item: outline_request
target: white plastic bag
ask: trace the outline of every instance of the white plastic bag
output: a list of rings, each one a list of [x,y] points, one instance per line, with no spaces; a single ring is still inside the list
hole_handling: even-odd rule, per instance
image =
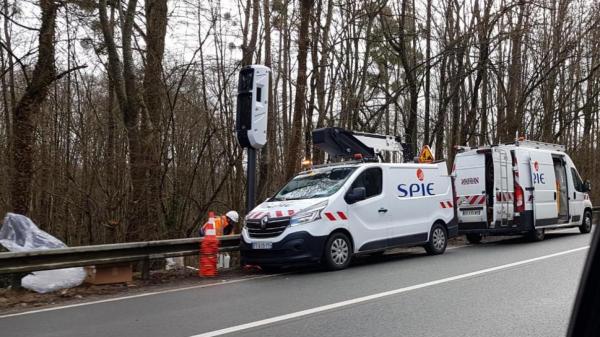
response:
[[[62,248],[68,247],[64,243],[46,232],[41,230],[28,218],[22,215],[11,213],[7,213],[0,231],[0,244],[12,252],[20,252],[51,249]],[[34,272],[24,277],[20,282],[23,287],[39,293],[45,293],[67,288],[78,286],[84,281],[86,274],[83,268],[67,268],[61,269]]]

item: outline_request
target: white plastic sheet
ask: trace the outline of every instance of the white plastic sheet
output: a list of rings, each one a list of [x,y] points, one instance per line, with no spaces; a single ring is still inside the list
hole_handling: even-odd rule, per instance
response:
[[[64,243],[46,232],[41,230],[28,218],[22,215],[11,213],[7,213],[0,231],[0,244],[12,252],[21,252],[61,248],[67,247]],[[67,268],[62,269],[34,272],[24,277],[20,282],[23,287],[39,293],[45,293],[67,288],[78,286],[84,281],[86,274],[83,268]]]

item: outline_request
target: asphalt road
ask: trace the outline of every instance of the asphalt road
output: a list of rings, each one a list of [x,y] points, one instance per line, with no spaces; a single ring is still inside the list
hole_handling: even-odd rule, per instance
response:
[[[577,229],[547,234],[545,242],[529,243],[518,238],[451,249],[441,256],[428,256],[419,251],[386,256],[376,259],[361,259],[346,271],[328,272],[311,269],[276,276],[113,301],[0,318],[0,335],[4,337],[32,336],[145,336],[298,336],[556,336],[564,337],[591,236],[578,234]]]

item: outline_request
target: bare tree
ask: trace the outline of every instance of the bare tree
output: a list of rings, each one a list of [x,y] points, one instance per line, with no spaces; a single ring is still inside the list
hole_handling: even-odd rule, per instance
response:
[[[294,114],[293,118],[290,145],[288,151],[285,175],[286,179],[290,179],[295,173],[300,164],[302,133],[302,122],[306,108],[305,101],[307,78],[307,57],[310,40],[308,33],[310,17],[310,12],[313,4],[313,0],[300,0],[300,17],[298,47],[298,68],[296,82],[296,90],[294,102]]]
[[[11,203],[13,212],[27,215],[30,205],[33,170],[35,115],[39,113],[48,92],[50,84],[57,79],[56,70],[54,62],[55,56],[55,47],[54,43],[56,24],[56,17],[59,4],[53,0],[40,0],[41,18],[41,25],[39,31],[38,58],[32,76],[23,95],[15,107],[13,113],[12,148],[12,161],[13,167],[11,181]]]

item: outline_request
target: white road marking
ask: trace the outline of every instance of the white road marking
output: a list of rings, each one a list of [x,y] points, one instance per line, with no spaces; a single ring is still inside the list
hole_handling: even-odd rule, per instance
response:
[[[64,309],[83,306],[117,301],[137,298],[155,295],[170,293],[188,290],[211,287],[214,286],[230,284],[259,279],[267,278],[289,274],[290,273],[281,273],[277,274],[272,274],[229,280],[225,280],[221,282],[177,288],[139,294],[112,298],[68,305],[52,307],[47,308],[16,313],[3,315],[0,315],[0,319],[17,316],[26,315],[44,312]]]
[[[468,278],[514,267],[581,251],[588,249],[590,245],[586,246],[551,254],[498,266],[479,270],[472,272],[415,285],[397,289],[374,294],[339,302],[295,312],[235,326],[203,333],[192,336],[190,337],[209,337],[218,336],[250,329],[267,325],[282,321],[289,320],[322,312],[374,300],[428,287]]]

